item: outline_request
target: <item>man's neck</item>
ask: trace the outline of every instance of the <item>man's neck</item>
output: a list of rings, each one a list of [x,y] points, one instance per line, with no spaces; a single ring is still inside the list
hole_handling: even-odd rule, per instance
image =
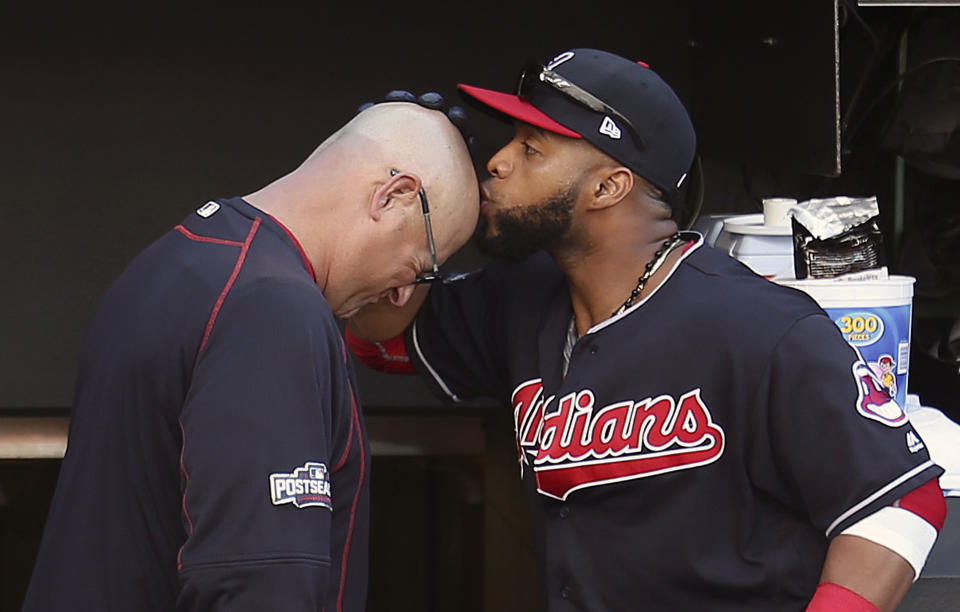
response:
[[[597,249],[579,256],[555,256],[558,265],[567,276],[578,336],[582,336],[588,329],[612,316],[627,300],[638,284],[638,279],[644,275],[647,264],[655,259],[657,253],[673,233],[636,243],[632,248],[613,248]],[[681,250],[675,245],[646,282],[642,292],[634,298],[634,304],[644,299],[665,279],[673,265],[681,255]]]
[[[324,290],[328,283],[330,270],[330,251],[335,252],[336,245],[331,243],[331,236],[324,236],[327,228],[340,226],[335,219],[329,218],[334,214],[336,209],[323,203],[292,175],[288,175],[244,197],[247,202],[274,217],[296,238],[313,268],[315,279],[320,289]]]

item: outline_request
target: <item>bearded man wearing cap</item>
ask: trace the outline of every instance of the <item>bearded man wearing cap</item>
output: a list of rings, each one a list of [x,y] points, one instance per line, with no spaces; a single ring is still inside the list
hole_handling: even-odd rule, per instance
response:
[[[455,402],[474,395],[498,398],[513,412],[520,467],[532,518],[546,610],[696,610],[724,611],[893,610],[916,578],[944,520],[945,506],[936,478],[942,473],[924,448],[904,442],[916,433],[903,415],[871,410],[872,390],[880,384],[824,312],[806,294],[770,283],[727,255],[709,248],[698,233],[678,231],[674,204],[697,148],[692,122],[674,91],[647,65],[594,49],[573,49],[524,70],[516,93],[502,93],[461,84],[464,93],[515,122],[514,136],[486,164],[491,177],[482,183],[478,240],[493,259],[484,269],[431,285],[402,308],[385,303],[368,306],[351,319],[348,341],[361,360],[380,369],[418,371],[437,393]]]

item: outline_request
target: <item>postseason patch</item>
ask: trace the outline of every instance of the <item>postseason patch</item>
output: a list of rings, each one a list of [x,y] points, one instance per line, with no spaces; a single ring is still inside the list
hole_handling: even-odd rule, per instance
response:
[[[292,504],[298,508],[313,506],[319,506],[332,510],[329,479],[326,465],[318,462],[306,462],[304,466],[295,468],[293,473],[274,473],[269,476],[271,500],[274,505]]]

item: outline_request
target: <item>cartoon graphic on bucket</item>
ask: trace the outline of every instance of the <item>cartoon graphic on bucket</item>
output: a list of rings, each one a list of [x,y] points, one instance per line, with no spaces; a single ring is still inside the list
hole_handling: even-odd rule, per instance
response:
[[[891,397],[896,397],[897,386],[896,381],[896,376],[894,370],[895,363],[893,359],[890,355],[885,354],[880,356],[875,365],[871,363],[870,366],[879,377],[884,388]]]
[[[777,281],[782,284],[802,290],[814,298],[835,323],[849,344],[857,349],[883,391],[901,407],[906,405],[914,277],[892,275],[885,280],[847,280],[825,279],[789,280]]]

